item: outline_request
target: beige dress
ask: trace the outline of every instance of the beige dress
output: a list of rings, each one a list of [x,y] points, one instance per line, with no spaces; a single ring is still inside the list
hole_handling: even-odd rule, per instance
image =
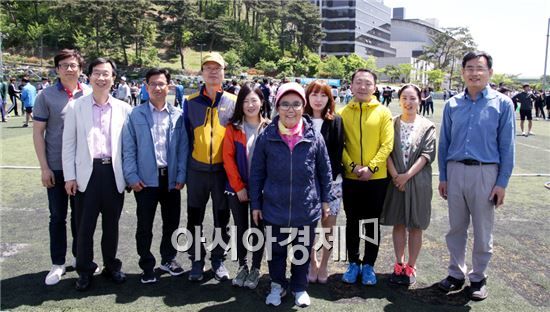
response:
[[[394,117],[393,121],[394,129],[394,147],[390,156],[398,173],[404,173],[416,162],[419,157],[424,157],[429,161],[421,170],[406,183],[405,188],[405,192],[401,192],[393,183],[389,183],[380,220],[381,224],[386,225],[392,225],[403,224],[410,228],[418,228],[424,230],[429,226],[431,214],[432,186],[432,170],[431,166],[436,154],[436,140],[435,127],[433,123],[424,117],[417,115],[414,126],[414,130],[411,135],[410,146],[407,165],[405,165],[404,158],[401,146],[401,115]]]

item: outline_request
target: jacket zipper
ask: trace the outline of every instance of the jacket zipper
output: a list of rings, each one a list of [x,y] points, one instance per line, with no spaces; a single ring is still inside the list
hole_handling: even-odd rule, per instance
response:
[[[362,106],[361,108],[362,102],[359,102],[360,114],[359,126],[360,132],[360,162],[362,167],[363,165],[363,149],[362,142],[363,144],[362,135]]]
[[[213,155],[213,109],[211,106],[210,111],[210,120],[211,130],[210,151],[210,169],[212,169],[212,165],[213,159],[212,161]]]
[[[293,179],[292,178],[293,174],[293,170],[292,157],[293,154],[292,149],[291,151],[289,146],[290,156],[290,196],[289,209],[289,213],[288,226],[289,228],[291,224],[291,220],[292,202],[292,183]],[[295,148],[298,143],[293,147]]]

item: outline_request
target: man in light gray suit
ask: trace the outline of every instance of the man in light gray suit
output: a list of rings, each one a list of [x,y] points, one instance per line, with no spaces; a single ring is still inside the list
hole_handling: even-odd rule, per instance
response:
[[[76,269],[79,275],[76,285],[76,290],[83,291],[90,287],[96,266],[93,262],[93,237],[99,213],[102,213],[102,235],[101,246],[104,264],[102,275],[111,279],[116,283],[123,283],[127,278],[121,270],[121,262],[116,256],[118,241],[118,224],[124,200],[124,190],[126,186],[122,170],[121,137],[123,125],[132,107],[126,103],[110,96],[110,90],[116,77],[116,66],[113,61],[99,57],[90,63],[88,73],[93,90],[92,94],[80,98],[68,105],[64,125],[62,151],[62,160],[66,190],[69,195],[74,195],[77,217],[81,222],[78,229]]]

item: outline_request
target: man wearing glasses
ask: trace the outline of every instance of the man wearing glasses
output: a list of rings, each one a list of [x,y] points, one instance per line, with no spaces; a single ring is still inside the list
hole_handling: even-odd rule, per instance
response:
[[[160,270],[168,273],[172,276],[182,275],[184,271],[176,260],[177,250],[172,246],[171,237],[173,233],[179,226],[181,206],[181,199],[180,190],[184,187],[186,179],[188,152],[188,139],[183,122],[181,109],[174,106],[166,101],[169,90],[170,73],[164,69],[152,68],[146,74],[147,89],[150,97],[148,102],[133,109],[128,118],[123,130],[123,170],[126,182],[133,189],[137,204],[137,227],[136,234],[137,252],[140,257],[139,265],[143,271],[141,278],[141,284],[154,283],[158,280],[154,274],[155,258],[150,250],[153,236],[152,230],[157,206],[160,202],[162,221],[162,235],[160,247],[161,261]]]
[[[222,152],[222,145],[226,126],[233,114],[236,100],[236,96],[222,90],[224,75],[225,62],[219,53],[212,52],[205,55],[201,64],[202,75],[205,83],[199,92],[189,96],[183,103],[184,120],[189,140],[191,157],[189,158],[187,174],[188,180],[193,182],[187,185],[187,204],[188,222],[187,227],[197,242],[197,235],[202,236],[202,225],[205,213],[206,205],[211,195],[212,201],[215,235],[221,235],[221,239],[226,245],[230,239],[227,231],[230,215],[230,211],[224,193],[227,180],[223,165]],[[193,265],[188,280],[199,281],[203,279],[204,259],[206,252],[203,244],[197,247],[194,243],[188,251]],[[215,278],[220,281],[226,280],[230,277],[223,263],[225,259],[225,250],[219,243],[211,252],[211,263]]]
[[[462,289],[467,274],[470,281],[469,295],[472,300],[483,300],[489,295],[486,286],[486,271],[493,252],[493,238],[494,210],[504,203],[505,191],[514,166],[515,156],[515,146],[514,139],[515,123],[513,103],[509,97],[494,90],[488,85],[492,74],[492,57],[484,52],[467,52],[462,61],[462,76],[467,87],[464,92],[452,97],[445,105],[443,113],[438,151],[439,177],[440,182],[438,188],[440,196],[448,202],[449,220],[450,229],[445,237],[450,256],[448,268],[448,276],[439,283],[439,287],[446,292]],[[473,227],[472,270],[468,271],[465,259],[470,219]]]
[[[67,266],[75,267],[77,239],[77,225],[74,208],[74,197],[68,196],[65,191],[61,157],[62,151],[62,136],[66,107],[69,101],[91,93],[91,89],[85,85],[78,82],[84,64],[84,60],[76,50],[63,49],[54,58],[55,69],[58,76],[57,83],[44,89],[37,96],[33,110],[33,136],[34,146],[41,170],[42,185],[47,188],[48,203],[50,214],[49,227],[51,260],[53,265],[45,280],[45,285],[52,285],[57,284],[65,272],[67,243],[66,220],[69,204],[71,208],[70,217],[72,240],[72,248],[73,259]]]
[[[75,196],[76,216],[79,221],[78,228],[77,260],[76,269],[79,275],[75,288],[80,291],[86,290],[91,286],[93,274],[97,267],[93,261],[93,238],[100,212],[102,219],[102,232],[101,247],[104,265],[102,275],[113,280],[116,284],[125,282],[126,276],[121,270],[122,263],[116,256],[118,245],[118,224],[124,201],[125,182],[122,169],[122,128],[131,109],[130,105],[111,96],[110,91],[116,77],[116,65],[112,60],[98,58],[91,62],[88,70],[93,91],[92,93],[68,104],[63,132],[62,159],[66,193]]]
[[[380,228],[378,220],[382,211],[388,181],[386,162],[393,148],[394,133],[391,113],[387,107],[383,106],[373,94],[377,90],[376,83],[376,74],[366,69],[359,69],[352,76],[351,88],[354,96],[351,101],[338,112],[341,115],[344,127],[344,139],[345,145],[342,157],[342,161],[345,173],[343,184],[343,203],[346,216],[346,245],[349,261],[349,265],[341,280],[346,283],[355,284],[360,275],[362,285],[375,285],[377,281],[374,268],[379,248],[379,239],[373,242],[365,239],[365,247],[364,256],[360,260],[360,234],[372,239],[380,237]],[[375,221],[364,224],[360,233],[360,225],[369,219]]]

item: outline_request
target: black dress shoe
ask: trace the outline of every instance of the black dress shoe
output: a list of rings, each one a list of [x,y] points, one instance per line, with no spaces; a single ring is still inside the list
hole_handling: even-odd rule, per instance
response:
[[[452,291],[459,290],[463,287],[465,280],[463,279],[457,279],[451,276],[447,277],[441,281],[440,281],[438,285],[440,289],[446,292],[450,292]]]
[[[104,268],[101,273],[102,276],[112,279],[115,283],[120,284],[125,282],[126,281],[126,277],[125,273],[120,270],[116,271],[111,271],[106,268]]]
[[[87,274],[80,274],[75,286],[76,290],[81,291],[85,291],[90,288],[92,281],[92,276]]]

